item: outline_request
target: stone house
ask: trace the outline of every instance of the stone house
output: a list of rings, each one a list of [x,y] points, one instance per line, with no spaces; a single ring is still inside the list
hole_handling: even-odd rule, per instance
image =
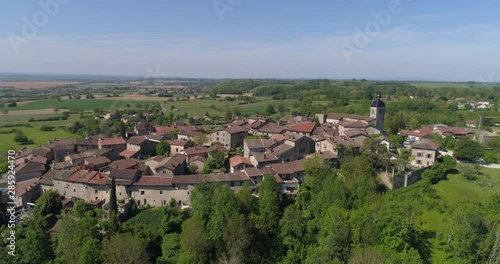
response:
[[[412,153],[411,164],[415,166],[422,167],[427,167],[432,166],[437,159],[439,145],[429,140],[423,140],[411,146]]]
[[[230,161],[230,171],[231,173],[238,172],[244,170],[248,167],[253,167],[253,165],[248,158],[241,156],[237,156],[231,157],[229,161]]]
[[[118,152],[124,151],[126,148],[126,140],[120,137],[116,137],[114,138],[105,139],[99,138],[98,143],[99,150],[100,149],[105,149],[103,148],[111,149]]]
[[[35,178],[39,178],[44,174],[46,170],[44,165],[30,161],[26,163],[22,164],[16,168],[16,182],[20,182],[28,180]]]
[[[39,183],[39,178],[34,178],[28,180],[16,183],[15,190],[15,198],[14,200],[17,206],[20,206],[27,209],[27,203],[33,203],[40,197],[42,193],[42,189]]]

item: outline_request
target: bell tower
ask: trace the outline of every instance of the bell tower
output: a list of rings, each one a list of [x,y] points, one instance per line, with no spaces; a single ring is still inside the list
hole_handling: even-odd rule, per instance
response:
[[[370,107],[370,117],[376,119],[375,124],[375,128],[376,128],[381,131],[381,134],[384,130],[384,123],[385,117],[384,119],[385,113],[385,103],[381,100],[381,96],[382,97],[380,92],[377,93],[377,98],[373,101]]]

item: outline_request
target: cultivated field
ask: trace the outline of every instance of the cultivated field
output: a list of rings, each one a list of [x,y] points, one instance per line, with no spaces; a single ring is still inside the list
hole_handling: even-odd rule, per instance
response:
[[[34,144],[28,145],[21,145],[13,141],[14,133],[4,134],[0,134],[0,153],[4,153],[11,149],[15,150],[19,150],[25,147],[29,149],[37,146],[41,144],[46,144],[48,140],[60,139],[72,137],[78,137],[71,133],[59,129],[52,131],[41,131],[39,127],[28,128],[26,127],[16,127],[15,129],[21,130],[30,139],[34,141]],[[14,128],[0,128],[0,131],[9,131]]]
[[[10,82],[0,81],[0,87],[12,87],[20,89],[31,89],[29,88],[38,89],[42,89],[56,87],[71,84],[78,84],[79,82],[56,81],[28,81]]]

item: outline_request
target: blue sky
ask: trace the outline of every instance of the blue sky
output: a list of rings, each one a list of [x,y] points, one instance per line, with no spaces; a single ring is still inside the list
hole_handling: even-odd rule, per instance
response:
[[[500,3],[492,0],[478,2],[466,1],[384,0],[341,1],[327,0],[307,1],[261,0],[144,1],[51,0],[31,1],[3,0],[0,11],[0,73],[52,73],[120,75],[166,77],[241,78],[364,78],[373,79],[422,79],[452,81],[482,80],[499,82],[500,42]],[[379,20],[372,14],[390,14]],[[225,11],[217,10],[215,6],[229,8]],[[44,3],[49,3],[50,9],[44,9]]]

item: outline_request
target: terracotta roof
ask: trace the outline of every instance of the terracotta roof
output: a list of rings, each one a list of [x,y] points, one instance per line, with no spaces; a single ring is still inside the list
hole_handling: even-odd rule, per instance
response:
[[[272,161],[270,162],[277,161],[278,161],[278,157],[277,159],[276,155],[265,153],[254,153],[253,156],[254,156],[256,161],[260,163],[263,162]]]
[[[248,124],[248,122],[242,119],[238,120],[234,120],[233,122],[229,123],[229,126],[241,126],[247,124]]]
[[[261,170],[257,168],[253,167],[248,167],[244,169],[244,171],[248,177],[252,178],[253,177],[258,177],[263,176],[263,174]]]
[[[39,179],[37,178],[33,178],[35,179],[25,180],[27,181],[17,182],[15,185],[15,196],[20,197],[31,190],[33,188],[38,184],[39,184]]]
[[[173,177],[163,176],[141,176],[134,184],[134,185],[143,186],[171,186],[172,184]]]
[[[56,162],[53,167],[53,169],[59,170],[61,169],[65,169],[71,167],[73,167],[73,164],[69,161],[64,161],[62,162]]]
[[[260,131],[258,132],[269,133],[273,133],[278,134],[282,133],[285,129],[284,127],[280,126],[276,123],[268,123],[256,130]]]
[[[416,149],[433,150],[438,150],[439,148],[439,144],[436,143],[429,140],[424,140],[411,146],[412,149]]]
[[[52,150],[49,149],[44,147],[41,147],[33,149],[32,153],[31,154],[42,157],[47,157],[47,156]]]
[[[220,182],[241,181],[248,181],[250,180],[247,175],[243,172],[239,172],[235,173],[217,173],[202,175],[200,177],[201,181],[214,182]]]
[[[109,175],[104,173],[98,173],[87,183],[91,184],[102,185],[108,185],[109,179]]]
[[[41,164],[30,161],[28,161],[28,162],[17,167],[16,172],[19,173],[25,173],[32,172],[45,171],[45,166]]]
[[[153,131],[155,130],[154,126],[144,120],[140,120],[135,126],[138,131],[149,131],[149,130]]]
[[[201,182],[201,180],[200,175],[177,175],[172,177],[172,184],[195,184]]]
[[[345,119],[362,120],[366,122],[370,122],[376,120],[375,118],[372,118],[368,116],[357,115],[340,113],[328,113],[327,115],[327,119],[332,119],[339,120],[341,121]]]
[[[173,132],[176,129],[172,126],[164,126],[154,125],[155,131],[156,129],[156,134],[161,135],[169,134]]]
[[[225,153],[227,151],[225,147],[223,145],[219,144],[215,144],[211,146],[207,149],[208,154],[209,153],[216,151],[219,151]]]
[[[54,179],[59,180],[65,180],[70,176],[76,171],[76,167],[75,169],[65,170],[50,170],[45,173],[40,179],[40,184],[45,185],[53,186],[53,181]]]
[[[202,156],[195,156],[190,158],[188,163],[193,163],[191,162],[199,161],[203,163],[206,162],[207,158],[206,158]]]
[[[369,127],[369,124],[368,124],[364,122],[342,122],[340,125],[344,127],[351,128],[364,128]]]
[[[102,156],[99,156],[95,157],[89,157],[84,159],[86,163],[90,164],[97,165],[105,164],[111,162],[107,157]]]
[[[184,153],[191,156],[192,155],[199,155],[206,154],[208,150],[208,148],[204,146],[196,146],[192,147],[189,148],[185,149],[184,148]]]
[[[277,174],[280,175],[288,174],[292,174],[305,171],[301,159],[296,161],[285,163],[279,163],[271,164],[270,166],[273,171]]]
[[[252,166],[254,166],[253,165],[248,158],[241,156],[237,155],[239,156],[235,156],[231,158],[230,159],[230,166],[233,167],[237,166],[241,164],[246,164]]]
[[[188,145],[188,141],[182,140],[171,140],[167,142],[171,145],[178,146],[186,146],[187,143]]]
[[[179,166],[185,161],[186,161],[186,156],[182,154],[177,153],[172,157],[170,157],[166,158],[156,165],[155,169],[161,168],[165,168],[172,171],[176,169]]]
[[[77,170],[79,171],[75,171],[72,175],[67,178],[68,181],[84,183],[86,183],[92,179],[98,172],[94,171],[82,170]]]
[[[99,141],[101,146],[106,146],[115,145],[126,144],[126,140],[120,137],[114,137],[116,138],[104,139],[100,139]]]
[[[417,130],[414,131],[421,133],[423,134],[421,135],[427,136],[425,135],[429,135],[433,133],[433,128],[426,126],[427,127],[423,127]]]
[[[290,132],[286,132],[284,135],[285,139],[286,140],[294,142],[299,140],[303,138],[309,138],[303,135],[297,134],[295,134]]]
[[[239,126],[231,126],[233,127],[229,127],[225,129],[224,130],[230,134],[245,133],[247,132],[247,130]]]
[[[273,149],[271,153],[277,156],[281,155],[289,151],[293,151],[294,147],[290,145],[286,144],[282,144]]]
[[[112,178],[114,175],[115,181],[118,184],[123,184],[130,185],[135,180],[136,176],[138,176],[141,174],[140,171],[132,169],[114,169],[110,172],[109,177],[110,182]]]
[[[307,133],[311,133],[314,131],[316,124],[315,122],[304,121],[287,127],[286,129],[289,131],[300,132]]]
[[[135,145],[140,145],[148,139],[144,136],[134,136],[130,138],[127,141],[127,143]]]
[[[30,161],[41,164],[45,165],[46,163],[47,165],[47,160],[49,160],[45,157],[37,156],[32,156],[30,159]]]
[[[109,163],[109,167],[116,169],[131,169],[135,168],[138,164],[138,161],[134,159],[130,159],[126,160],[119,160],[115,161],[110,164]]]
[[[359,136],[364,136],[368,137],[367,133],[366,132],[359,129],[350,129],[343,132],[347,137],[351,138]]]
[[[402,130],[398,132],[401,133],[399,134],[405,135],[417,137],[423,137],[426,135],[423,133],[407,130]]]
[[[323,152],[319,155],[323,158],[328,160],[329,159],[336,159],[337,157],[338,156],[334,153],[330,151],[325,151]]]
[[[140,151],[130,150],[126,149],[128,150],[121,151],[119,155],[128,159],[133,156]]]

